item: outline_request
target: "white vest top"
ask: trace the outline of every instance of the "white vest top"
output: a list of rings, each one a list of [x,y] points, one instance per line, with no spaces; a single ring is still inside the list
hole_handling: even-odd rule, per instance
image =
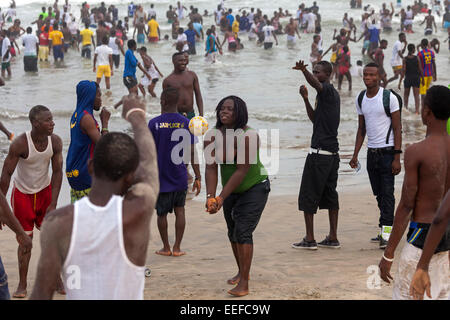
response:
[[[19,191],[25,194],[36,194],[50,185],[51,179],[49,175],[49,167],[51,159],[53,156],[53,149],[50,135],[48,138],[47,148],[42,152],[37,151],[32,140],[30,132],[26,132],[26,136],[28,147],[28,156],[26,159],[20,158],[17,165],[16,175],[14,179],[14,185]]]
[[[62,274],[68,300],[142,300],[145,283],[145,268],[134,265],[128,258],[125,250],[123,234],[122,212],[123,198],[119,196],[112,196],[105,208],[92,204],[87,196],[74,204],[74,213],[72,233],[68,253],[63,268]]]

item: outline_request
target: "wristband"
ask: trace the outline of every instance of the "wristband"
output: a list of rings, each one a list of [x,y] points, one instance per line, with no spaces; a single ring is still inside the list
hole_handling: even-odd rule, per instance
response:
[[[100,131],[105,132],[103,131],[109,132],[108,128],[102,128],[102,130]]]
[[[143,109],[137,108],[133,108],[129,110],[126,114],[125,119],[128,120],[129,115],[134,112],[142,112],[144,115],[145,117],[145,111]]]
[[[394,150],[394,152],[393,150],[394,154],[401,154],[402,152],[402,150]]]
[[[393,262],[394,260],[394,258],[390,259],[384,256],[386,255],[383,254],[382,258],[387,261],[389,262]]]

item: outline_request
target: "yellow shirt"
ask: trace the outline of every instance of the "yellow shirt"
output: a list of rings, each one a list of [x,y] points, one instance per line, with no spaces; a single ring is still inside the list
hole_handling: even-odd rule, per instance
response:
[[[157,21],[153,19],[149,21],[148,24],[150,30],[149,35],[149,37],[155,38],[158,37],[158,29],[159,25]]]
[[[235,19],[232,25],[232,32],[237,36],[239,32],[239,22],[236,20]]]
[[[61,31],[57,30],[50,32],[49,36],[49,40],[52,40],[52,45],[55,46],[62,45],[63,34]]]
[[[81,31],[80,34],[82,38],[82,44],[83,46],[87,45],[91,45],[92,44],[92,40],[91,40],[94,33],[94,32],[89,29],[85,29]]]

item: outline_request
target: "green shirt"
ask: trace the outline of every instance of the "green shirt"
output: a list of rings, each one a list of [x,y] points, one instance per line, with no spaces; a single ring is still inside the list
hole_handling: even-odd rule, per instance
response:
[[[259,152],[258,150],[257,157],[257,161],[255,164],[251,164],[249,169],[246,175],[241,183],[232,193],[243,193],[245,192],[255,185],[267,179],[268,175],[266,170],[260,160]],[[225,186],[228,181],[237,169],[236,158],[233,164],[220,164],[220,170],[221,174],[222,186]],[[245,132],[252,128],[248,128],[243,132]]]

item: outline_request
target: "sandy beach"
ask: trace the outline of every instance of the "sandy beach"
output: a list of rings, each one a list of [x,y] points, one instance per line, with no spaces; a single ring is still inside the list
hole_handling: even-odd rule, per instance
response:
[[[368,184],[350,187],[340,190],[340,202],[341,206],[338,230],[338,236],[342,247],[338,249],[320,248],[316,251],[301,250],[291,248],[291,243],[296,242],[305,234],[303,215],[297,209],[297,195],[271,196],[254,235],[255,248],[250,277],[250,295],[239,299],[288,300],[335,299],[391,299],[392,287],[380,281],[378,289],[369,289],[367,283],[373,273],[367,273],[367,269],[372,265],[378,265],[382,252],[377,245],[368,240],[378,232],[378,212],[375,200]],[[145,299],[175,300],[206,299],[216,300],[235,299],[226,292],[232,287],[225,282],[237,272],[235,263],[226,233],[226,227],[222,212],[215,215],[210,215],[204,211],[204,201],[199,199],[187,202],[186,211],[187,225],[181,248],[188,253],[181,257],[163,257],[153,253],[162,246],[156,224],[156,213],[152,220],[151,231],[151,239],[148,251],[147,262],[152,271],[151,278],[146,278]],[[9,287],[12,294],[18,284],[17,251],[15,235],[6,227],[0,234],[1,252],[4,265],[9,278]],[[35,232],[34,246],[30,266],[28,288],[30,294],[34,284],[38,259],[40,254],[39,232]],[[315,241],[321,241],[328,232],[328,213],[320,210],[315,220]],[[169,239],[173,244],[174,236],[174,215],[169,215]],[[399,200],[400,188],[396,187],[396,204]],[[64,299],[62,295],[55,294],[54,299]],[[398,257],[404,241],[396,251]],[[396,261],[392,271],[395,278]]]

